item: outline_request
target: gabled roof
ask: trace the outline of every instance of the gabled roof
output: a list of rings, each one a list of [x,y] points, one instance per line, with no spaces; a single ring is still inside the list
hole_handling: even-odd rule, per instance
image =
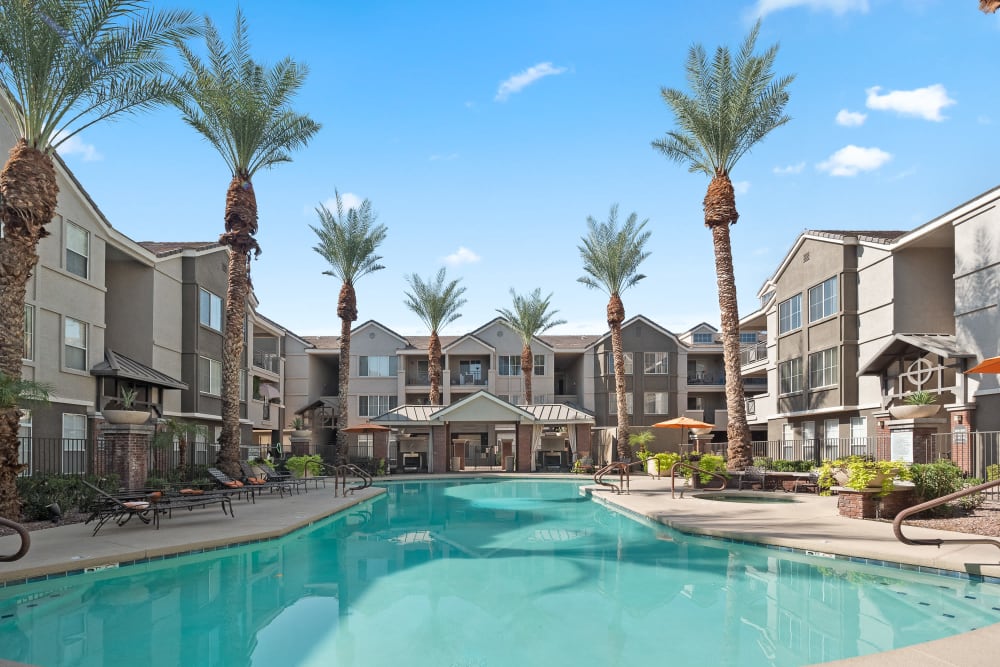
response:
[[[717,333],[718,329],[712,325],[706,322],[702,322],[690,328],[681,335],[697,332],[696,331],[707,329],[710,329],[712,332]]]
[[[685,346],[676,335],[643,315],[640,314],[632,317],[622,323],[622,328],[623,332],[627,328],[639,322],[646,324],[662,334],[673,339],[679,345]],[[586,349],[595,347],[604,341],[610,338],[611,334],[610,330],[592,342]]]
[[[472,341],[477,344],[482,346],[491,352],[495,351],[496,348],[477,336],[472,334],[467,334],[462,336],[456,337],[446,345],[442,342],[442,352],[447,354],[449,349],[465,341]]]
[[[509,403],[484,390],[480,390],[448,406],[439,409],[432,417],[435,422],[452,421],[516,421],[535,422],[534,416],[522,408]],[[469,413],[478,410],[493,413],[486,417],[475,415],[471,417]]]
[[[516,336],[520,341],[520,334],[513,328],[508,320],[501,316],[494,318],[478,328],[471,333],[485,342],[481,335],[485,329],[496,324],[501,324]],[[539,336],[533,336],[533,340],[538,342],[548,348],[553,349],[551,344]]]
[[[399,406],[377,417],[369,420],[374,423],[392,427],[401,427],[409,425],[429,425],[432,421],[431,417],[432,413],[440,409],[440,406],[426,405],[409,405]]]
[[[939,355],[946,359],[974,358],[978,355],[961,348],[958,344],[955,336],[948,334],[895,334],[872,358],[862,365],[857,372],[857,376],[872,375],[879,374],[906,352],[915,349]]]
[[[595,417],[589,412],[563,404],[539,404],[515,406],[484,390],[480,390],[448,406],[414,405],[402,405],[369,421],[389,427],[425,426],[439,424],[446,422],[479,421],[514,422],[548,424],[595,423]]]
[[[313,410],[317,408],[327,408],[336,409],[338,406],[337,402],[326,399],[319,399],[295,411],[294,414],[301,415],[310,410]]]
[[[518,406],[527,412],[531,413],[535,421],[543,424],[548,423],[562,424],[575,423],[595,423],[594,415],[584,410],[564,404],[533,404]]]
[[[226,248],[217,241],[181,242],[162,242],[142,241],[137,244],[151,252],[158,258],[162,258],[183,252],[187,250],[199,251],[214,250],[220,250]]]
[[[854,237],[860,241],[887,245],[891,243],[896,239],[910,232],[901,230],[860,230],[856,231],[850,230],[806,230],[803,234],[825,237],[843,241],[845,238]]]
[[[187,390],[188,385],[126,356],[107,348],[104,360],[93,367],[90,372],[95,376],[103,376],[132,381],[164,388]]]
[[[591,345],[600,338],[600,334],[562,335],[546,335],[539,336],[540,339],[548,343],[556,352],[565,351],[578,350],[582,351]]]

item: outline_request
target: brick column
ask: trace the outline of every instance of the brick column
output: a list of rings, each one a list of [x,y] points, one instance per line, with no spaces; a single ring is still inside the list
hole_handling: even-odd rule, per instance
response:
[[[110,457],[110,472],[119,476],[119,486],[128,489],[143,489],[147,481],[150,444],[155,427],[151,425],[105,424],[103,428],[104,449]]]
[[[578,458],[588,457],[592,457],[592,451],[591,428],[590,424],[577,424],[570,427],[576,429],[576,453]]]
[[[533,427],[529,424],[517,424],[517,453],[516,472],[530,472],[532,469],[532,453],[531,449],[532,433]]]
[[[951,460],[966,473],[972,473],[973,462],[971,444],[974,428],[975,407],[965,406],[958,409],[949,409],[950,430],[952,434],[951,451]]]
[[[306,437],[290,436],[290,452],[289,456],[298,456],[311,454],[311,437]],[[346,457],[347,452],[344,453]]]
[[[448,471],[448,453],[449,447],[448,428],[444,425],[436,425],[431,427],[433,445],[432,462],[429,472],[438,473],[443,473]]]

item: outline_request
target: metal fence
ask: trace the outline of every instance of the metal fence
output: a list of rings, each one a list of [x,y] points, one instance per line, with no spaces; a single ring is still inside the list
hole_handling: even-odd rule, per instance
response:
[[[851,455],[879,457],[882,452],[889,452],[889,436],[876,436],[872,437],[840,438],[835,439],[779,440],[755,441],[751,443],[753,457],[765,457],[774,460],[803,460],[812,461],[842,458]]]

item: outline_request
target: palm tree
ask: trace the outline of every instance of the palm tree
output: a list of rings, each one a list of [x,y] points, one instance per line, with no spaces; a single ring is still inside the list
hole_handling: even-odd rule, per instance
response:
[[[378,262],[383,258],[374,252],[387,236],[387,227],[376,222],[377,216],[372,210],[370,201],[365,199],[358,208],[349,208],[345,214],[340,193],[335,190],[336,212],[335,216],[322,204],[317,210],[321,226],[312,228],[320,241],[313,249],[326,259],[332,269],[323,273],[338,278],[342,283],[338,299],[337,314],[341,321],[339,369],[339,396],[336,462],[341,462],[347,449],[347,434],[342,431],[348,424],[348,409],[347,398],[349,390],[351,326],[358,316],[355,286],[358,279],[366,275],[386,268]]]
[[[543,299],[539,287],[526,296],[518,295],[512,287],[510,291],[513,301],[513,309],[501,308],[497,310],[520,336],[523,344],[521,356],[521,367],[524,383],[526,404],[532,404],[533,400],[532,391],[533,357],[531,342],[534,337],[554,327],[565,323],[565,320],[553,319],[558,310],[549,311],[551,293]]]
[[[599,222],[588,216],[588,235],[582,238],[582,245],[578,246],[587,276],[579,277],[578,281],[591,288],[601,289],[610,295],[607,310],[607,322],[611,332],[614,364],[617,407],[617,437],[619,460],[625,460],[630,456],[629,437],[629,422],[627,409],[624,354],[622,344],[621,326],[626,316],[620,293],[644,279],[645,275],[638,273],[639,266],[650,254],[643,249],[651,233],[643,230],[649,219],[638,222],[637,214],[633,212],[620,228],[618,224],[618,209],[616,204],[611,207],[607,222]]]
[[[791,120],[783,111],[789,99],[787,89],[795,76],[776,78],[772,69],[778,48],[776,44],[759,57],[753,54],[760,27],[759,21],[747,37],[734,61],[727,47],[718,48],[711,63],[700,44],[690,48],[686,68],[693,96],[674,89],[662,89],[662,97],[674,114],[678,128],[652,144],[670,159],[689,165],[689,171],[706,173],[711,179],[703,204],[705,225],[710,228],[713,238],[724,355],[728,417],[728,465],[739,469],[752,463],[749,427],[747,423],[739,353],[739,318],[729,228],[738,218],[730,174],[739,159],[770,132]]]
[[[207,64],[186,45],[180,48],[188,72],[181,78],[183,93],[174,100],[185,121],[217,150],[231,172],[224,212],[225,230],[218,241],[229,248],[228,283],[225,306],[222,385],[222,430],[217,465],[229,475],[238,475],[240,433],[239,428],[240,365],[243,349],[243,329],[250,283],[249,270],[250,254],[259,255],[261,250],[254,236],[258,229],[258,210],[252,179],[260,169],[291,161],[290,151],[305,146],[321,126],[305,115],[294,112],[290,107],[291,100],[304,83],[308,68],[286,58],[269,69],[251,60],[246,19],[237,9],[231,47],[225,44],[211,21],[206,18],[205,38],[208,55]]]
[[[178,448],[178,460],[177,467],[183,471],[187,465],[186,455],[188,443],[200,439],[205,442],[209,436],[209,430],[206,426],[193,422],[172,418],[161,420],[153,439],[153,446],[163,448],[172,447],[176,441]]]
[[[1000,0],[980,0],[979,5],[979,9],[985,13],[995,13],[1000,7]]]
[[[198,22],[187,12],[152,12],[144,2],[132,0],[72,1],[59,0],[0,0],[0,110],[17,133],[17,140],[0,172],[0,221],[4,230],[0,242],[0,372],[11,378],[20,378],[24,345],[24,307],[26,285],[38,261],[37,247],[56,211],[58,190],[53,153],[58,147],[88,127],[103,120],[148,109],[166,102],[175,88],[162,52],[166,47],[199,32]],[[0,409],[0,515],[18,518],[20,505],[15,484],[19,467],[17,433],[20,414],[16,405]]]
[[[430,331],[430,340],[428,352],[428,369],[431,387],[429,401],[431,405],[440,405],[441,365],[442,352],[439,336],[439,330],[456,320],[462,315],[457,311],[467,302],[460,297],[467,289],[459,286],[460,278],[446,283],[446,270],[442,267],[435,278],[425,282],[416,274],[406,275],[411,291],[406,293],[405,305],[418,316]]]

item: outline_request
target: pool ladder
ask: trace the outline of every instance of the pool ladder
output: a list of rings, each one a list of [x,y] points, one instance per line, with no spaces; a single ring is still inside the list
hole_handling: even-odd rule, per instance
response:
[[[1000,540],[985,537],[971,538],[929,538],[925,539],[909,538],[902,533],[902,523],[911,516],[958,499],[980,493],[988,489],[1000,486],[1000,479],[998,479],[964,489],[905,509],[896,516],[893,522],[893,530],[896,538],[905,544],[914,545],[930,545],[939,547],[943,544],[992,544],[1000,549]]]
[[[593,478],[595,483],[602,486],[610,487],[615,494],[629,493],[630,468],[631,464],[621,461],[617,461],[608,464],[596,471]],[[608,481],[604,481],[604,476],[616,473],[618,476],[618,485]]]
[[[18,560],[28,553],[30,546],[30,535],[27,529],[19,523],[5,518],[0,517],[0,526],[11,528],[20,536],[21,542],[20,548],[14,554],[8,555],[4,555],[0,554],[0,562],[10,562]]]
[[[324,470],[330,473],[334,478],[334,496],[336,496],[340,487],[343,496],[355,491],[370,487],[373,482],[373,477],[366,471],[354,464],[348,463],[334,466],[323,465]],[[362,479],[359,485],[348,487],[348,477],[356,477]]]
[[[722,485],[718,487],[705,487],[705,490],[717,490],[724,489],[728,482],[727,478],[722,475],[712,471],[707,471],[687,462],[680,461],[672,465],[670,470],[671,488],[671,497],[675,499],[675,484],[676,480],[675,471],[682,469],[686,469],[692,472],[692,481],[695,474],[707,474],[719,479]],[[680,492],[680,497],[683,498],[684,488]]]

